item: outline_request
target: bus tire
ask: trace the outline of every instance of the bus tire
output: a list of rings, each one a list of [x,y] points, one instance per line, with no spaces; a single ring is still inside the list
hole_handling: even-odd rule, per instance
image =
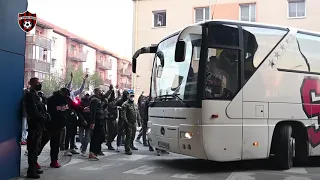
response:
[[[285,124],[281,126],[280,126],[278,130],[276,138],[275,137],[276,142],[275,157],[275,161],[277,168],[282,170],[289,169],[293,166],[293,162],[294,146],[292,142],[292,127],[289,125]]]

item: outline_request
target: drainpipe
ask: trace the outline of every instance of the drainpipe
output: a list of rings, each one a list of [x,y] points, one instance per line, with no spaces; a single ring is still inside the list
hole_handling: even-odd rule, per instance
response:
[[[132,55],[135,52],[136,42],[137,35],[136,30],[136,20],[137,20],[136,16],[136,12],[138,0],[134,0],[132,1],[133,3],[133,23],[132,40]],[[134,91],[134,93],[136,89],[136,85],[135,82],[136,84],[135,78],[136,80],[136,74],[132,74],[132,82],[131,87]]]

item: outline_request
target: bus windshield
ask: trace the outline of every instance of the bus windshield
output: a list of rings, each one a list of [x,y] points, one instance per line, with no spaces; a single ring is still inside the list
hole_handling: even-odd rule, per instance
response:
[[[152,75],[152,83],[151,94],[153,98],[158,97],[171,95],[177,98],[182,101],[196,101],[197,87],[197,80],[200,55],[201,40],[202,36],[198,34],[191,34],[186,36],[183,40],[186,44],[186,49],[185,60],[182,62],[175,62],[174,58],[175,52],[175,46],[177,41],[178,35],[173,36],[159,43],[156,55],[155,54],[154,65]],[[163,62],[163,67],[161,64],[161,59]],[[176,98],[170,98],[173,100]]]

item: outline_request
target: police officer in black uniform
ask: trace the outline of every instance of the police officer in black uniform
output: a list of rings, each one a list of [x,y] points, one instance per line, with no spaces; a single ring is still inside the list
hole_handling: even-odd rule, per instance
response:
[[[50,121],[50,116],[47,112],[45,105],[41,100],[37,93],[37,92],[41,90],[42,86],[38,78],[33,77],[35,78],[31,78],[29,82],[31,87],[29,92],[27,92],[24,98],[26,110],[28,115],[28,135],[27,140],[28,160],[29,168],[28,166],[27,178],[38,179],[43,172],[39,169],[37,169],[37,158],[40,148],[41,144],[42,134],[44,130],[44,125]]]

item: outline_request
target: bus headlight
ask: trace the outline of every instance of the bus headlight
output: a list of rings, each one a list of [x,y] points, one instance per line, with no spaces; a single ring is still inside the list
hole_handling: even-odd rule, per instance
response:
[[[193,135],[193,133],[181,131],[180,134],[180,138],[189,139],[191,139]]]

